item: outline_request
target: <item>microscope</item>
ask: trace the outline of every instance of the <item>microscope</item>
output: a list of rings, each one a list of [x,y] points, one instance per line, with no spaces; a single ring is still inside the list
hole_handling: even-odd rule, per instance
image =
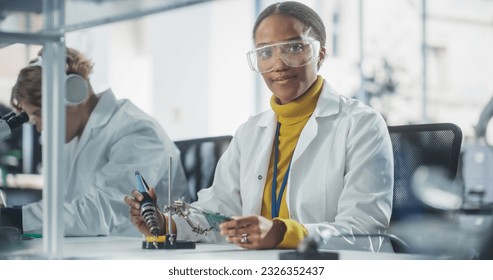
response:
[[[28,121],[29,119],[28,115],[24,112],[20,113],[22,114],[17,115],[13,112],[11,112],[2,117],[0,115],[0,140],[2,140],[10,135],[15,128],[19,127],[24,123]]]

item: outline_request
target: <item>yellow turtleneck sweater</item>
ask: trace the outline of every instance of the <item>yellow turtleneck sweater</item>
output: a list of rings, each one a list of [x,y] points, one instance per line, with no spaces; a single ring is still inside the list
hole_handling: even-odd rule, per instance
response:
[[[309,88],[307,92],[297,99],[287,104],[281,105],[277,103],[275,96],[271,97],[270,105],[277,116],[280,127],[278,143],[279,147],[276,184],[276,195],[278,196],[285,175],[293,154],[301,132],[315,108],[322,89],[323,81],[323,77],[319,76],[314,84]],[[286,195],[288,187],[286,185],[282,198],[278,217],[272,220],[283,222],[286,226],[286,231],[283,239],[277,246],[277,248],[296,248],[301,240],[303,240],[308,234],[304,226],[294,220],[290,219],[286,201]],[[272,219],[272,185],[275,147],[273,147],[263,197],[261,216]]]

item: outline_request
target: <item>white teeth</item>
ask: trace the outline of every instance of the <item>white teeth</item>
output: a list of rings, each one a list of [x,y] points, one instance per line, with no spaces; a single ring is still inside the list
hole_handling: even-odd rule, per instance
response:
[[[291,78],[289,77],[283,77],[275,79],[275,81],[283,81],[288,80]]]

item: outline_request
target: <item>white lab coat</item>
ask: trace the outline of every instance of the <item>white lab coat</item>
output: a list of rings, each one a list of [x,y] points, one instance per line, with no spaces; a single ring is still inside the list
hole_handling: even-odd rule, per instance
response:
[[[391,143],[386,124],[381,115],[361,102],[338,95],[325,81],[314,112],[303,129],[293,155],[291,169],[285,194],[290,217],[304,225],[311,236],[318,235],[384,233],[389,224],[392,206],[393,186],[393,160]],[[204,209],[229,215],[242,216],[255,214],[260,215],[265,182],[267,175],[276,127],[277,120],[273,111],[269,110],[251,118],[238,129],[228,149],[220,159],[216,171],[213,186],[198,193],[198,201],[193,205]],[[352,238],[333,238],[331,241],[336,249],[363,249],[373,251],[391,251],[380,238],[375,242],[368,242],[369,238],[355,238],[360,245],[356,247]],[[183,219],[174,217],[178,232],[178,239],[196,239],[219,242],[225,240],[217,232],[206,236],[195,237]],[[207,227],[208,224],[201,215],[191,215],[192,221]]]
[[[139,170],[149,185],[155,186],[160,207],[167,201],[169,155],[173,158],[173,198],[190,197],[186,188],[186,180],[179,156],[179,151],[156,121],[127,100],[116,100],[110,89],[99,95],[99,100],[90,117],[81,136],[66,144],[67,166],[67,183],[62,186],[64,200],[63,208],[65,236],[86,236],[109,235],[141,236],[130,221],[128,204],[127,206],[122,198],[136,188],[135,170]],[[42,201],[23,206],[23,230],[28,233],[42,233]]]

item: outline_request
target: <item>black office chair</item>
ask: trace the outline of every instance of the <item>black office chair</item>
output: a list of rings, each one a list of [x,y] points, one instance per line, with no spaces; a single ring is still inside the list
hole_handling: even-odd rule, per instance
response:
[[[197,192],[204,188],[207,188],[211,186],[213,182],[215,169],[218,161],[221,156],[227,149],[232,138],[230,135],[220,136],[204,138],[200,138],[178,141],[174,141],[181,153],[181,159],[187,180],[190,193],[193,201],[197,200]]]
[[[394,159],[394,185],[393,208],[391,219],[391,224],[417,214],[429,213],[432,210],[428,207],[416,197],[411,187],[411,179],[418,167],[423,165],[428,166],[438,166],[446,169],[450,179],[455,179],[457,172],[462,140],[462,134],[461,130],[457,125],[450,123],[435,123],[431,124],[422,124],[391,126],[388,127],[392,144]]]
[[[456,179],[462,140],[462,134],[461,130],[457,125],[450,123],[434,123],[432,124],[422,124],[391,126],[388,127],[392,144],[394,160],[394,188],[392,217],[391,215],[389,234],[394,236],[394,226],[407,219],[423,218],[429,214],[436,214],[436,210],[424,204],[415,194],[412,188],[412,179],[415,172],[420,166],[430,166],[444,168],[450,179]],[[403,242],[397,242],[393,239],[390,239],[396,253],[414,253],[415,249]]]

